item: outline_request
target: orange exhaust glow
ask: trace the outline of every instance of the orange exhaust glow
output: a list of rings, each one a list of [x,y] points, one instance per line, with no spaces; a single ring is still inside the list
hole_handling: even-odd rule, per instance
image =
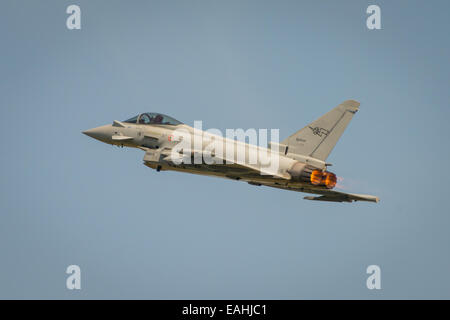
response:
[[[335,174],[330,172],[326,172],[325,174],[324,172],[324,177],[325,177],[324,181],[325,185],[328,189],[331,189],[335,187],[336,186],[337,178]]]
[[[316,185],[322,185],[329,189],[331,189],[335,187],[337,183],[337,178],[335,174],[327,171],[323,171],[319,170],[316,169],[311,172],[310,176],[310,180],[311,184]]]
[[[310,180],[313,185],[318,185],[322,182],[322,178],[323,174],[322,171],[318,170],[313,170],[310,177]]]

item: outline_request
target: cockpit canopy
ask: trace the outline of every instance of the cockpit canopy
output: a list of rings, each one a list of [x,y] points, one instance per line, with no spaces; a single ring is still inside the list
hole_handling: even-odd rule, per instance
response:
[[[157,113],[143,113],[139,115],[129,119],[123,122],[129,123],[140,124],[147,124],[151,125],[155,124],[170,125],[178,125],[183,123],[173,118],[163,114]]]

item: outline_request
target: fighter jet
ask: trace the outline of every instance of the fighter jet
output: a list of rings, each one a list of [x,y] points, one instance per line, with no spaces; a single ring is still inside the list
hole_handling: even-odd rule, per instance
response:
[[[142,149],[145,153],[143,161],[145,165],[157,171],[171,170],[243,181],[255,186],[265,186],[313,194],[316,196],[305,196],[304,199],[320,201],[341,202],[363,201],[378,202],[379,198],[375,196],[349,193],[333,190],[337,183],[337,175],[327,170],[330,165],[326,160],[354,115],[359,109],[360,103],[354,100],[347,100],[279,143],[271,142],[265,147],[228,138],[192,127],[161,113],[143,113],[124,121],[115,120],[110,124],[83,131],[84,134],[108,144]]]

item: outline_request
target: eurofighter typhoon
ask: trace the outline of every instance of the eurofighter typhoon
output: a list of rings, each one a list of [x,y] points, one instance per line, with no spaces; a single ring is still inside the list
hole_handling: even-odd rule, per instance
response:
[[[189,126],[166,115],[158,113],[144,113],[124,121],[113,121],[113,123],[84,131],[86,135],[108,144],[142,149],[145,153],[143,161],[145,165],[158,171],[171,170],[238,180],[257,186],[266,186],[313,194],[317,196],[307,196],[303,199],[321,201],[342,202],[363,201],[378,202],[379,198],[375,196],[340,192],[333,189],[337,182],[337,176],[326,168],[331,165],[326,160],[354,115],[359,109],[360,102],[349,100],[344,102],[313,122],[291,135],[280,143],[268,142],[268,148],[228,138]]]

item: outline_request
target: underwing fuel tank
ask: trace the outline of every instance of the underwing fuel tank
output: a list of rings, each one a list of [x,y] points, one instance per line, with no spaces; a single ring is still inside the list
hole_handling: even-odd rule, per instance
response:
[[[324,170],[320,170],[300,162],[296,162],[288,171],[294,180],[297,180],[309,183],[313,185],[326,187],[328,189],[332,189],[336,186],[337,178],[335,174],[331,172]]]

